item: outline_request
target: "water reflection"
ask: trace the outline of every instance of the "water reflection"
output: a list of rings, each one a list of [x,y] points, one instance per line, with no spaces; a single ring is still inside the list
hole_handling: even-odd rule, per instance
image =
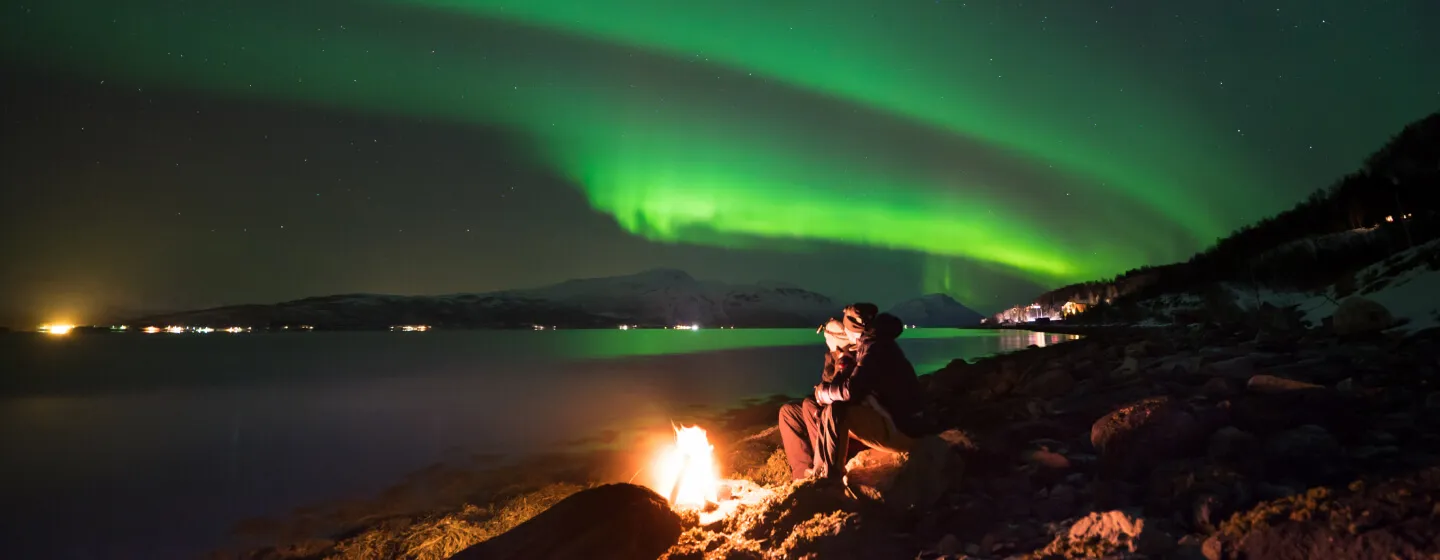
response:
[[[1080,339],[1080,335],[1071,334],[1049,333],[1034,331],[1012,330],[999,331],[998,344],[1001,352],[1011,352],[1026,349],[1032,346],[1041,348],[1064,342]]]

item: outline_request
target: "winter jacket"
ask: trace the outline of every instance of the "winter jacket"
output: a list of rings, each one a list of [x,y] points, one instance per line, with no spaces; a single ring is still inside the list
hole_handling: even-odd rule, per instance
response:
[[[914,438],[924,430],[922,414],[923,406],[923,393],[913,366],[900,348],[896,340],[904,330],[903,323],[896,317],[887,313],[878,315],[867,327],[859,342],[856,353],[856,365],[852,374],[847,378],[821,384],[815,393],[820,405],[835,402],[862,402],[869,396],[874,396],[876,401],[893,419],[898,429]]]
[[[837,350],[826,354],[822,378],[822,383],[836,383],[844,380],[853,372],[856,362],[854,353],[843,350]]]

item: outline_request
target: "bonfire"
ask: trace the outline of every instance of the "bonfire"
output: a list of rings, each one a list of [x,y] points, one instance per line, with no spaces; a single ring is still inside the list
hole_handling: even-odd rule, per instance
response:
[[[708,441],[706,431],[698,426],[676,427],[676,445],[664,455],[659,469],[662,495],[667,496],[673,507],[680,509],[706,509],[708,505],[718,503],[718,493],[719,481],[713,455],[713,447]]]
[[[656,466],[657,475],[654,490],[667,498],[675,511],[692,511],[698,514],[701,525],[708,525],[724,519],[734,513],[741,505],[757,503],[772,493],[748,481],[721,479],[714,455],[714,449],[708,440],[706,431],[698,426],[675,427],[676,441],[658,460]]]

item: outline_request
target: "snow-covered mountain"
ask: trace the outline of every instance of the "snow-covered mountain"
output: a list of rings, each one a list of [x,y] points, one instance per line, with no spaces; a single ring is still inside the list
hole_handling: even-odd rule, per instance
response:
[[[785,284],[737,285],[697,280],[681,270],[658,269],[624,276],[572,280],[541,288],[439,296],[411,296],[352,294],[309,298],[270,305],[242,305],[140,318],[129,322],[138,325],[184,325],[269,327],[283,325],[309,325],[324,329],[372,329],[407,324],[424,324],[439,327],[468,328],[526,328],[532,325],[571,327],[612,327],[618,324],[765,327],[810,327],[838,314],[842,305],[823,295]]]
[[[888,311],[898,317],[906,324],[921,327],[955,327],[979,324],[983,316],[944,294],[935,293],[926,295],[899,303]]]

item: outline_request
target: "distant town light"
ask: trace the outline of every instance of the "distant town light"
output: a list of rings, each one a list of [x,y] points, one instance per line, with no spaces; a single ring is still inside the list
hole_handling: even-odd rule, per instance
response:
[[[390,330],[394,332],[425,332],[431,329],[431,327],[427,325],[397,325],[391,327]]]
[[[161,330],[160,328],[153,326],[148,326],[142,329],[144,333],[149,334],[154,334],[160,332]]]
[[[47,324],[41,326],[39,330],[42,332],[52,335],[65,335],[70,333],[74,329],[74,325],[70,324]]]

